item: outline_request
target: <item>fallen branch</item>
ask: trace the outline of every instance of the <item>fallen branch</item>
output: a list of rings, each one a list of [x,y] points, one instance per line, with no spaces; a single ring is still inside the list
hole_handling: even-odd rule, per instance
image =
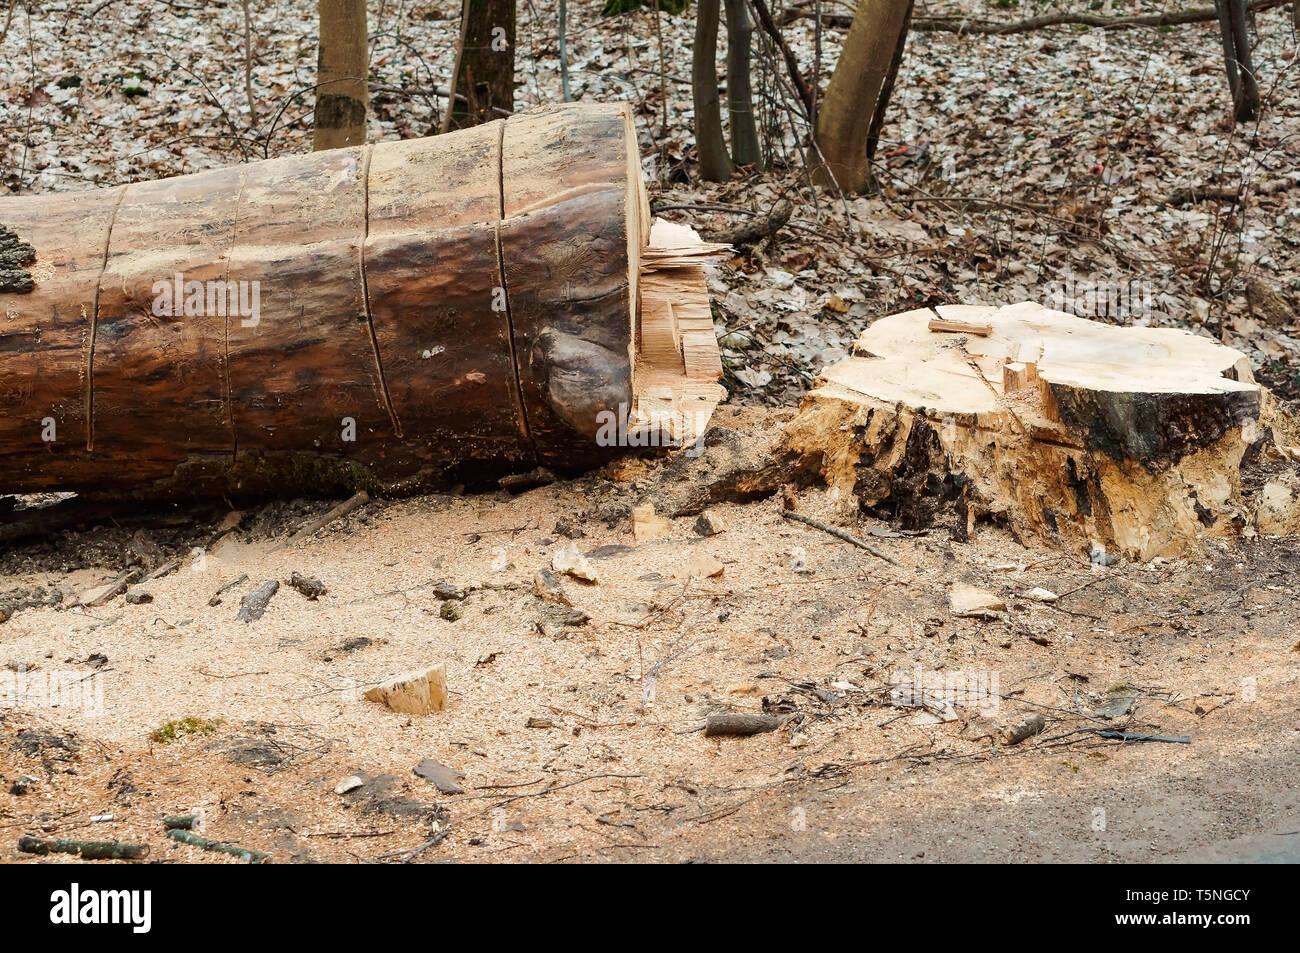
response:
[[[790,221],[793,211],[793,206],[789,201],[782,199],[767,214],[755,217],[748,222],[714,232],[705,233],[705,237],[708,241],[739,246],[755,244],[772,236]]]
[[[246,861],[251,864],[260,864],[266,861],[270,855],[266,853],[241,847],[231,844],[211,840],[183,829],[173,828],[166,831],[167,837],[185,844],[209,851],[227,854]]]
[[[249,578],[247,574],[241,574],[238,578],[221,586],[210,599],[208,605],[214,607],[220,604],[222,600],[222,596],[228,591],[248,581]]]
[[[19,840],[17,847],[20,852],[43,856],[53,853],[73,854],[87,860],[134,860],[146,857],[150,849],[148,845],[128,842],[86,841],[62,839],[45,840],[25,834]]]
[[[708,716],[704,731],[705,737],[731,736],[744,737],[776,730],[784,720],[776,716],[763,714],[717,714]]]
[[[228,679],[258,675],[267,675],[270,671],[264,670],[251,671],[226,674],[212,673],[201,668],[197,670],[200,675],[211,678]]]
[[[1103,738],[1120,740],[1126,742],[1158,742],[1184,744],[1191,744],[1191,736],[1165,736],[1142,734],[1135,734],[1113,731],[1097,731],[1098,736]]]
[[[140,585],[169,575],[178,569],[181,563],[181,559],[173,559],[160,565],[140,579]]]
[[[126,590],[128,586],[137,581],[140,575],[137,570],[129,569],[118,575],[114,580],[98,591],[91,590],[85,594],[91,597],[89,599],[83,598],[79,604],[85,607],[97,607],[109,601]]]
[[[265,611],[270,600],[278,591],[280,584],[278,580],[271,579],[265,582],[243,598],[235,620],[249,623],[261,618]]]
[[[895,566],[901,565],[896,560],[865,541],[845,531],[817,519],[793,511],[782,511],[782,517],[800,522],[829,534],[850,543]]]
[[[1238,203],[1249,193],[1263,196],[1272,195],[1286,190],[1295,185],[1295,180],[1288,178],[1282,178],[1266,182],[1252,188],[1248,185],[1243,187],[1218,187],[1203,185],[1177,189],[1166,197],[1159,200],[1160,204],[1179,207],[1212,201]]]
[[[1054,26],[1084,26],[1106,30],[1122,30],[1138,28],[1156,28],[1215,21],[1219,18],[1216,9],[1211,7],[1158,14],[1126,17],[1112,17],[1081,13],[1056,13],[1010,22],[1000,22],[957,17],[913,17],[911,29],[916,32],[949,32],[961,34],[1006,35],[1030,32]],[[852,24],[853,14],[822,13],[822,23],[838,29],[846,29]],[[813,18],[816,14],[809,4],[786,9],[782,17],[782,26],[798,18]],[[1247,12],[1258,12],[1284,6],[1293,0],[1257,0],[1246,5]]]
[[[302,527],[289,537],[271,548],[270,552],[276,552],[312,535],[318,531],[369,502],[370,498],[367,492],[362,489],[347,500],[340,503],[321,516],[309,522]]]

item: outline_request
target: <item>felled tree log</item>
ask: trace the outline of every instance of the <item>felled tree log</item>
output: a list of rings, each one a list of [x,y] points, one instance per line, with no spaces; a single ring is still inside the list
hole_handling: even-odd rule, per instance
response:
[[[1109,326],[1025,303],[1001,308],[956,306],[900,313],[877,321],[855,343],[854,356],[826,369],[785,433],[784,448],[834,488],[850,513],[861,508],[912,529],[941,525],[966,539],[978,519],[1004,521],[1021,539],[1043,539],[1077,549],[1147,559],[1184,550],[1205,535],[1242,531],[1287,532],[1286,503],[1294,502],[1293,431],[1240,352],[1182,330]]]
[[[702,267],[712,248],[683,228],[655,246],[629,108],[624,105],[572,105],[497,121],[449,135],[275,159],[176,178],[87,192],[0,199],[13,266],[32,275],[0,287],[0,492],[70,490],[157,496],[392,490],[478,480],[539,467],[573,471],[600,463],[630,444],[692,440],[723,392]],[[641,269],[654,273],[654,292],[642,294]]]

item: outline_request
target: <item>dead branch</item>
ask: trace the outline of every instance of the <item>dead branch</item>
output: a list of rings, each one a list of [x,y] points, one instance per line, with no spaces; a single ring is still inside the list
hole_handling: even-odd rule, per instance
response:
[[[1151,15],[1114,17],[1080,13],[1056,13],[1010,22],[1002,22],[956,17],[912,17],[911,30],[919,32],[949,32],[962,34],[1007,35],[1030,32],[1054,26],[1077,25],[1107,30],[1122,30],[1138,28],[1155,28],[1218,21],[1216,8],[1209,7]],[[810,18],[815,15],[810,2],[786,9],[782,17],[782,26],[799,18]],[[852,24],[853,14],[822,13],[822,22],[837,29],[846,29]],[[1293,0],[1257,0],[1246,5],[1246,12],[1260,12],[1284,6]]]
[[[271,552],[276,552],[312,535],[318,531],[369,502],[370,498],[367,492],[363,490],[355,494],[347,500],[340,503],[321,516],[307,523],[288,538],[272,547]]]
[[[877,557],[896,566],[901,565],[896,560],[865,541],[845,531],[817,519],[793,511],[782,511],[782,516],[805,524],[820,530],[865,550]]]
[[[789,201],[782,199],[767,214],[754,217],[751,221],[725,229],[705,234],[706,239],[713,242],[742,246],[752,245],[771,237],[790,221],[793,211],[793,206]]]

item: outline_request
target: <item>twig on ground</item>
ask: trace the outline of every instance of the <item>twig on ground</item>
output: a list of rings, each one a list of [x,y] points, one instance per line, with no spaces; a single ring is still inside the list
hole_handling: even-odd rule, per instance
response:
[[[782,511],[781,515],[786,518],[800,522],[829,534],[850,543],[895,566],[901,565],[898,561],[867,542],[843,530],[811,517],[793,511]]]
[[[362,489],[347,500],[340,503],[321,516],[307,523],[289,537],[272,547],[270,552],[277,552],[306,538],[369,502],[370,498],[367,492]]]

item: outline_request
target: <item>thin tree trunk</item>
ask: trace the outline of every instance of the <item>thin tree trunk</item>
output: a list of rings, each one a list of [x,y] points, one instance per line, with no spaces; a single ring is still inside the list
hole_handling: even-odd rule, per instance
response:
[[[461,33],[454,78],[451,88],[453,98],[443,129],[468,127],[513,114],[514,70],[514,53],[516,30],[516,0],[464,0]]]
[[[0,28],[0,43],[4,40],[10,28],[14,12],[17,5],[17,0],[10,0],[3,28]]]
[[[908,0],[908,9],[903,28],[899,36],[884,84],[881,90],[877,105],[872,117],[868,133],[867,150],[868,167],[870,173],[870,162],[875,159],[880,133],[892,94],[906,45],[914,3],[914,0]]]
[[[314,150],[322,150],[363,144],[365,140],[366,114],[368,108],[366,11],[364,0],[318,0],[319,22],[320,29],[314,136]]]
[[[753,97],[751,85],[751,51],[753,23],[745,0],[724,0],[728,40],[727,65],[727,90],[732,156],[734,163],[759,167],[763,165],[753,106]]]
[[[1259,91],[1253,68],[1249,34],[1247,30],[1244,0],[1215,0],[1225,58],[1225,67],[1232,97],[1234,120],[1239,123],[1253,119],[1258,112],[1259,102]]]
[[[257,106],[253,91],[253,51],[251,27],[251,14],[249,0],[241,0],[244,23],[245,65],[245,78],[246,92],[249,108],[249,128],[256,128],[258,121],[258,115]]]
[[[695,39],[692,61],[692,81],[695,136],[702,178],[711,181],[726,181],[735,170],[723,136],[716,64],[717,37],[720,17],[720,0],[698,0]]]
[[[569,76],[567,50],[567,0],[559,0],[558,19],[558,41],[563,101],[568,102],[572,100]]]
[[[861,192],[869,185],[867,146],[871,122],[908,14],[909,0],[860,0],[852,26],[846,39],[818,116],[815,134],[820,156],[810,156],[810,163],[814,163],[819,185],[837,185],[845,193]]]

